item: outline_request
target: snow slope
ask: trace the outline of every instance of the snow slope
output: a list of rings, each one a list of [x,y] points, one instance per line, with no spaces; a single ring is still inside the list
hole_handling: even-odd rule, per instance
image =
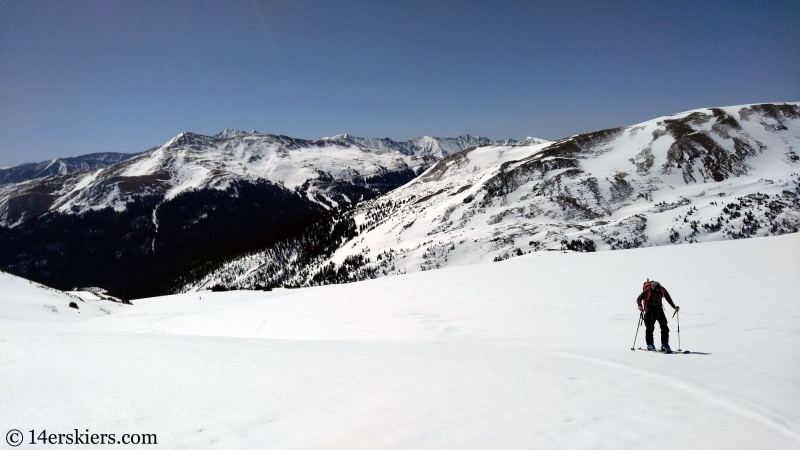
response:
[[[128,306],[117,302],[105,300],[96,295],[86,292],[64,292],[0,271],[0,322],[3,326],[20,323],[35,322],[71,322],[77,320],[83,320],[93,317],[110,314]],[[68,306],[72,302],[76,303],[77,309]]]
[[[77,427],[99,433],[156,433],[159,445],[168,448],[730,448],[800,448],[800,354],[793,345],[800,333],[795,281],[800,277],[800,234],[775,237],[592,253],[539,252],[492,264],[481,264],[338,285],[267,292],[194,293],[139,300],[103,317],[51,327],[20,317],[5,319],[0,327],[0,428],[68,432]],[[638,316],[634,301],[644,279],[661,280],[681,307],[681,345],[693,354],[669,355],[630,351]],[[2,291],[27,294],[1,277]],[[673,348],[678,347],[675,318],[670,320]]]
[[[576,248],[602,250],[769,235],[797,231],[800,226],[800,156],[800,103],[782,105],[748,105],[690,111],[628,127],[586,134],[550,143],[520,146],[485,146],[459,153],[433,166],[425,174],[381,198],[366,202],[353,216],[367,230],[353,246],[344,246],[333,260],[339,262],[351,254],[362,254],[373,259],[383,252],[393,253],[394,274],[508,257],[531,251],[563,248],[571,244]]]

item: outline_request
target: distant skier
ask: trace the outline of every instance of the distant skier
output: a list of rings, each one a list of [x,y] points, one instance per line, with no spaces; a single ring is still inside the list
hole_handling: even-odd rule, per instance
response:
[[[653,337],[655,322],[658,321],[661,331],[661,344],[663,351],[671,352],[669,345],[669,331],[666,316],[663,310],[662,298],[666,298],[667,302],[677,311],[681,308],[675,305],[666,289],[656,281],[645,283],[645,288],[637,298],[638,309],[645,312],[644,317],[644,322],[646,326],[646,341],[648,350],[655,350]],[[649,289],[646,285],[649,284]]]

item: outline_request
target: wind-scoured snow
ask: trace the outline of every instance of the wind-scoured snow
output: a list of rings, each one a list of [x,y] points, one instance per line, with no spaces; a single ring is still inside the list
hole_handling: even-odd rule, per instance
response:
[[[800,448],[800,358],[793,344],[800,332],[795,281],[800,277],[800,234],[598,253],[539,252],[497,263],[473,265],[346,284],[267,292],[194,293],[138,300],[87,321],[76,313],[59,322],[41,304],[54,302],[18,279],[0,276],[0,428],[68,433],[76,427],[98,433],[153,433],[163,448],[678,448],[683,449]],[[671,355],[630,351],[639,315],[634,301],[645,278],[660,280],[680,307],[680,347],[693,353]],[[672,348],[679,348],[676,318],[669,318]],[[644,329],[639,330],[637,346],[644,346]],[[26,308],[9,313],[9,303]]]

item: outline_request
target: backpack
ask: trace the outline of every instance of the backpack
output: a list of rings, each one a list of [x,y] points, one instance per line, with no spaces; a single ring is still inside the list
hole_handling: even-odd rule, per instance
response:
[[[644,309],[644,312],[647,312],[647,306],[649,302],[650,304],[650,296],[653,292],[653,290],[649,287],[653,285],[653,281],[652,280],[651,282],[649,278],[644,283],[642,286],[642,291],[647,291],[647,294],[642,302],[642,309]]]
[[[647,292],[646,296],[642,303],[643,303],[643,308],[644,312],[648,312],[648,304],[652,294],[651,285],[655,282],[648,279],[647,281],[643,283],[643,291]],[[664,295],[664,290],[663,286],[659,286],[662,294],[662,298]]]

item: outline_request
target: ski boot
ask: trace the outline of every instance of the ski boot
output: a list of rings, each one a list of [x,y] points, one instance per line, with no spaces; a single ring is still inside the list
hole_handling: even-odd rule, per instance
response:
[[[664,343],[662,343],[661,346],[661,350],[668,354],[671,353],[672,353],[672,351],[669,345]]]
[[[656,349],[654,345],[652,344],[648,344],[647,346],[647,350],[650,351],[655,351]]]

